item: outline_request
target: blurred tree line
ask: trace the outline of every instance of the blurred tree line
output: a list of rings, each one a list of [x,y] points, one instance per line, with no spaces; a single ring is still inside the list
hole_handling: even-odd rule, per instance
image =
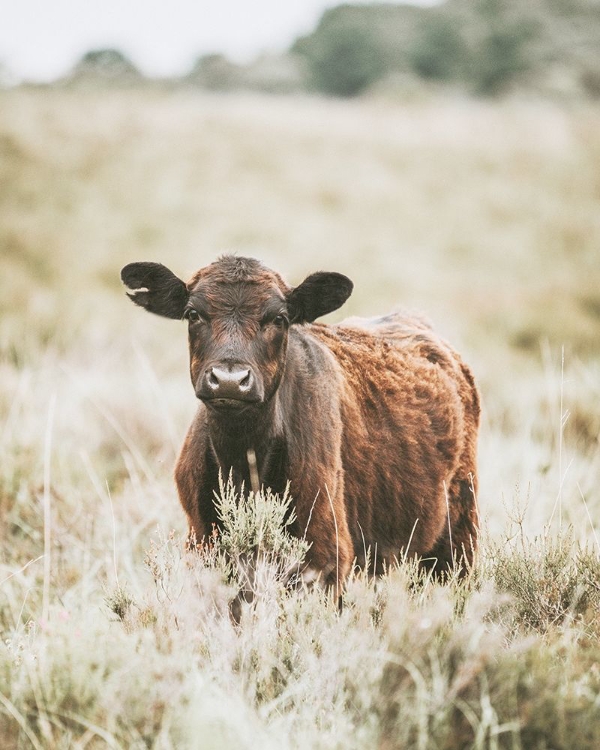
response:
[[[404,5],[339,6],[326,12],[313,33],[297,40],[290,51],[304,58],[310,71],[309,82],[316,90],[336,95],[353,96],[375,86],[390,85],[396,80],[410,80],[454,87],[477,95],[494,96],[516,88],[530,88],[600,97],[600,0],[447,0],[440,5],[426,8]]]
[[[326,11],[313,32],[296,40],[286,54],[264,55],[247,65],[238,65],[220,54],[202,55],[180,83],[221,91],[245,89],[284,93],[308,91],[343,97],[355,96],[372,89],[401,92],[423,86],[452,88],[476,95],[493,96],[520,89],[550,94],[576,95],[600,98],[600,0],[448,0],[432,8],[402,4],[342,5]],[[96,50],[85,55],[68,78],[68,83],[84,84],[92,80],[131,85],[138,85],[142,76],[129,60],[117,50]]]

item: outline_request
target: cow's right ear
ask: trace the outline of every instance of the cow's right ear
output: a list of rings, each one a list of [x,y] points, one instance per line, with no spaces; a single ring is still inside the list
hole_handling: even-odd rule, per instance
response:
[[[138,262],[126,265],[121,272],[121,278],[124,284],[133,291],[127,293],[133,302],[151,312],[168,318],[177,319],[182,319],[189,295],[186,284],[162,264],[149,262]]]

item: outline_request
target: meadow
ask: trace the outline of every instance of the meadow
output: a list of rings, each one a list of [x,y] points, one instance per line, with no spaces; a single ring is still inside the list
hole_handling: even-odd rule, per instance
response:
[[[587,750],[600,745],[600,107],[589,104],[563,106],[541,101],[486,102],[452,98],[416,98],[402,104],[375,98],[351,101],[202,94],[190,91],[73,91],[41,88],[0,91],[0,747],[5,748],[314,748]],[[280,557],[299,553],[281,529],[277,498],[245,498],[251,511],[238,518],[229,492],[230,534],[214,549],[195,556],[184,551],[185,522],[172,481],[172,465],[196,404],[187,371],[186,324],[157,318],[133,307],[120,287],[119,268],[136,259],[163,262],[184,279],[225,251],[258,257],[296,284],[314,270],[340,270],[355,281],[355,294],[331,320],[404,308],[422,310],[473,366],[482,394],[479,507],[482,523],[479,560],[467,580],[439,586],[402,563],[377,582],[358,572],[349,583],[341,613],[318,590],[290,594],[281,581]],[[252,604],[244,605],[237,625],[228,609],[236,591],[228,560],[258,538],[269,538]]]

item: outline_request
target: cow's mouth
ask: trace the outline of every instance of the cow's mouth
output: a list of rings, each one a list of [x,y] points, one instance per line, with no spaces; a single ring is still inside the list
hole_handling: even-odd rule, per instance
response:
[[[208,407],[219,412],[230,413],[234,413],[238,414],[257,404],[258,400],[251,400],[228,398],[205,398],[201,400]]]

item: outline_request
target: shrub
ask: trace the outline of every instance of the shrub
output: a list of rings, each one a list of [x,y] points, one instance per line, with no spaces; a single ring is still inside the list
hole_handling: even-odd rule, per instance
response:
[[[454,19],[439,14],[433,16],[420,24],[417,38],[410,51],[410,63],[415,72],[423,78],[444,81],[455,80],[465,75],[465,68],[468,64],[469,52],[464,39],[458,28]]]
[[[385,70],[383,55],[379,45],[367,29],[346,25],[342,25],[336,28],[331,28],[322,40],[322,45],[309,56],[309,65],[314,86],[324,93],[345,97],[357,95],[381,78]]]

